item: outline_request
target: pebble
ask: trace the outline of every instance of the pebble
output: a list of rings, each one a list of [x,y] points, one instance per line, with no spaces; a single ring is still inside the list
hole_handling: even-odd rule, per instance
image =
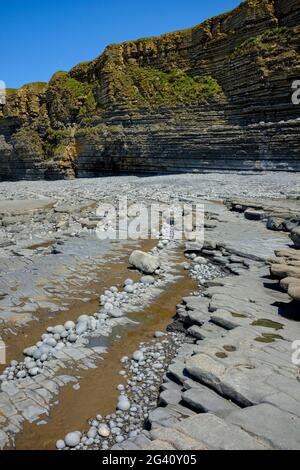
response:
[[[34,376],[38,375],[39,372],[39,368],[37,367],[35,367],[29,370],[29,374],[32,376]]]
[[[72,321],[67,321],[64,325],[65,330],[69,331],[70,330],[75,329],[75,325],[76,326],[74,322]]]
[[[144,360],[144,355],[142,351],[137,351],[133,354],[133,358],[134,360],[139,362]]]
[[[155,339],[156,338],[160,338],[166,336],[166,335],[165,333],[160,331],[156,331],[154,334]]]
[[[59,450],[63,450],[66,446],[65,442],[62,440],[58,440],[56,443],[56,448]]]
[[[98,434],[102,437],[108,437],[110,434],[110,430],[108,426],[104,424],[100,424],[98,428]]]
[[[152,276],[143,276],[140,281],[142,284],[147,285],[153,285],[155,282],[155,278]]]
[[[129,294],[135,293],[134,292],[135,290],[134,285],[126,285],[124,289],[125,292]]]
[[[73,432],[69,433],[65,436],[64,443],[69,447],[76,447],[80,442],[82,434],[78,431]]]
[[[130,408],[131,404],[129,400],[126,396],[122,395],[119,398],[118,404],[117,405],[117,409],[123,411],[128,411]]]

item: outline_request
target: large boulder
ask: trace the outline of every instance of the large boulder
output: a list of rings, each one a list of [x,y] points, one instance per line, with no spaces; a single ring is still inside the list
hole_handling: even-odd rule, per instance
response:
[[[265,212],[261,210],[256,210],[249,208],[244,213],[245,218],[249,220],[259,221],[265,218]]]
[[[273,264],[270,269],[272,275],[280,279],[286,278],[288,277],[292,277],[300,279],[300,267],[298,266],[293,266],[286,264]]]
[[[298,248],[300,248],[300,227],[298,227],[293,230],[292,231],[290,237],[294,243],[294,245]]]
[[[299,251],[295,249],[279,249],[281,250],[276,250],[275,253],[276,257],[282,258],[280,257],[297,260],[295,259],[300,259],[300,251]]]
[[[134,267],[146,274],[153,274],[160,266],[160,262],[158,257],[149,254],[141,251],[135,250],[131,255],[129,259],[129,264]]]
[[[299,302],[300,302],[300,282],[296,283],[289,284],[288,291],[289,296],[295,300]]]
[[[281,280],[280,283],[281,288],[287,292],[288,291],[290,286],[294,284],[300,284],[300,279],[299,279],[292,277],[288,277]]]
[[[269,230],[278,231],[282,231],[284,227],[284,219],[276,217],[271,216],[267,218],[267,223],[266,225]]]

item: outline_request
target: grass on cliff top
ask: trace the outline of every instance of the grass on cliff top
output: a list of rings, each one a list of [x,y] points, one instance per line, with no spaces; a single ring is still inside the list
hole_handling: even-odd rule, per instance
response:
[[[6,88],[5,91],[8,96],[10,96],[16,94],[18,91],[18,89],[12,88]]]
[[[272,45],[280,43],[282,45],[286,43],[288,44],[292,36],[293,32],[292,28],[284,27],[279,27],[271,29],[265,31],[261,34],[250,38],[244,42],[238,47],[235,50],[232,55],[232,57],[235,57],[250,54],[261,51],[264,49],[268,49]]]
[[[34,82],[25,85],[21,87],[21,90],[32,91],[36,92],[40,92],[45,91],[48,85],[46,82]]]
[[[18,89],[14,88],[6,88],[6,92],[8,96],[14,95],[20,91],[37,92],[41,92],[45,91],[48,85],[46,82],[32,82],[34,83],[29,83],[25,85]]]
[[[201,77],[193,77],[189,76],[181,70],[176,69],[166,72],[148,67],[130,66],[124,69],[113,72],[113,78],[114,94],[117,101],[124,101],[128,103],[133,107],[145,107],[149,108],[168,107],[175,107],[181,104],[195,104],[209,98],[222,95],[223,93],[222,89],[216,80],[210,76]]]

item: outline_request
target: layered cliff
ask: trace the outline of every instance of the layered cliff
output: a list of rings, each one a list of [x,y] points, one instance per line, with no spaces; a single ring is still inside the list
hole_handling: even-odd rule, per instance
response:
[[[148,38],[109,46],[96,60],[77,65],[69,72],[57,72],[48,83],[33,83],[16,90],[8,90],[6,105],[0,107],[0,179],[77,177],[116,173],[150,173],[212,170],[300,170],[300,106],[292,105],[292,82],[300,78],[300,0],[247,0],[234,10],[225,14],[208,20],[190,29],[167,34],[157,38]]]

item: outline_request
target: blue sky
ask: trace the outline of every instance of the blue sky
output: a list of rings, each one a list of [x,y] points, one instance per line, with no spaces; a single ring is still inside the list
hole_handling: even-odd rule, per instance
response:
[[[150,2],[131,0],[11,0],[3,2],[0,8],[1,27],[0,32],[1,49],[0,64],[0,79],[6,82],[7,87],[14,88],[33,81],[48,81],[54,72],[60,70],[68,70],[77,63],[97,57],[108,44],[160,34],[192,26],[210,17],[224,12],[237,6],[241,0],[152,0]]]

